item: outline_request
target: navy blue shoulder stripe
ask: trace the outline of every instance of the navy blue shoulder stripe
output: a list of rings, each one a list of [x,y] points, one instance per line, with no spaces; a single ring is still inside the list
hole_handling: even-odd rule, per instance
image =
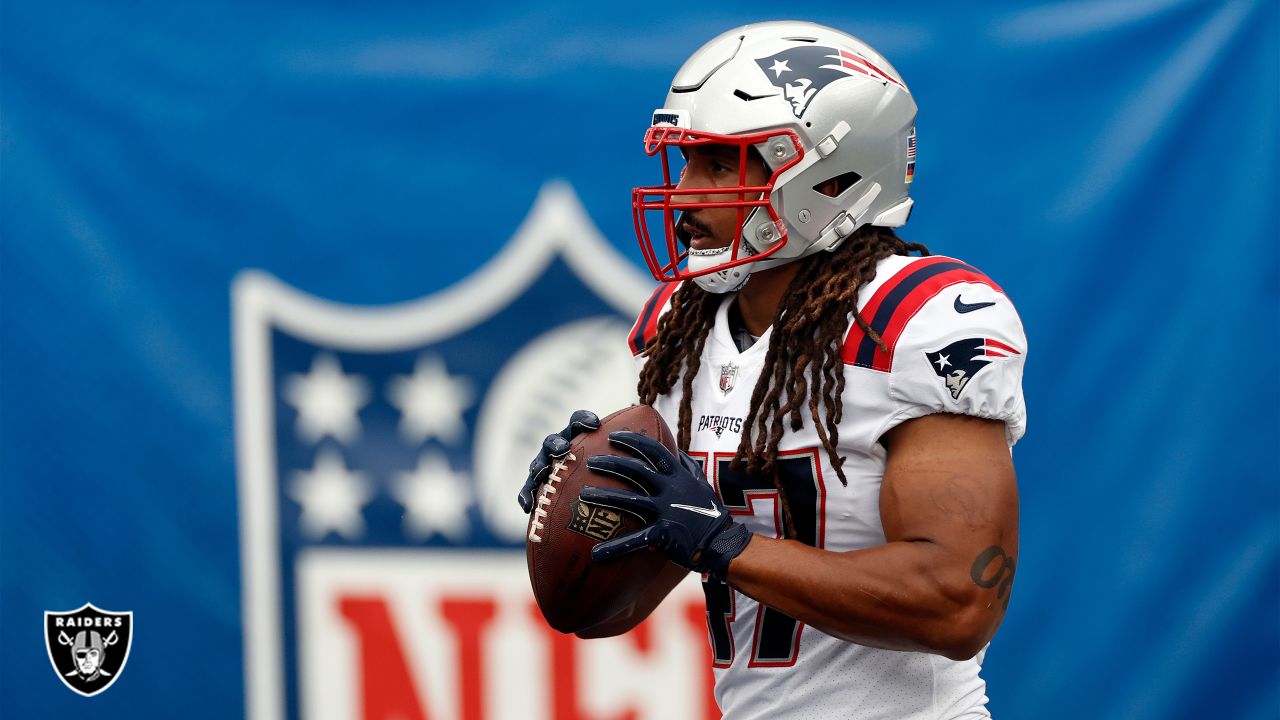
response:
[[[643,351],[646,345],[645,332],[655,314],[659,311],[665,301],[664,292],[669,287],[664,284],[656,288],[646,303],[631,335],[630,342],[633,353],[637,354]]]
[[[931,280],[948,273],[955,273],[955,282],[977,280],[989,282],[980,271],[963,262],[948,259],[939,261],[920,263],[914,268],[909,268],[901,279],[896,277],[889,280],[888,292],[880,297],[878,303],[873,299],[863,311],[870,310],[874,316],[866,319],[873,330],[892,348],[892,343],[901,331],[901,327],[895,328],[896,332],[890,332],[890,326],[904,302],[913,292]],[[882,369],[876,361],[876,354],[880,348],[871,336],[863,334],[853,364],[864,367]],[[914,313],[930,296],[918,298],[911,303],[910,314]],[[898,324],[904,324],[907,318],[901,318]]]

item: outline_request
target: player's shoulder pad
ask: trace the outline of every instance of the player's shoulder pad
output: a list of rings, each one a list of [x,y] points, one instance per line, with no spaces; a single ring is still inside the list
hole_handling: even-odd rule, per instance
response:
[[[643,306],[641,311],[630,331],[628,342],[633,356],[639,356],[656,336],[659,318],[668,308],[672,297],[680,285],[680,282],[663,282],[655,289]]]
[[[864,317],[883,340],[887,352],[855,325],[848,338],[844,354],[849,365],[885,373],[894,408],[881,433],[899,422],[940,411],[1004,421],[1009,444],[1014,444],[1026,430],[1026,410],[1021,384],[1027,348],[1026,336],[1015,308],[1000,286],[972,266],[947,257],[926,257],[903,264],[883,283],[869,290],[871,295],[862,306]]]
[[[1025,348],[1015,348],[1009,343],[1025,341],[1017,314],[1001,287],[979,270],[961,261],[946,256],[930,256],[918,258],[892,258],[882,264],[881,271],[890,270],[888,277],[877,284],[859,308],[862,316],[883,342],[883,346],[852,322],[844,344],[843,357],[845,364],[891,373],[905,337],[909,336],[913,345],[917,342],[929,343],[950,335],[992,336],[998,343],[1010,345],[1004,352],[1021,354]]]

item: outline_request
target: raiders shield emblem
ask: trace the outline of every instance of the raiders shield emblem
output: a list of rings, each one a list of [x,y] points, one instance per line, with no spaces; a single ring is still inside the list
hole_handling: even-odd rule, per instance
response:
[[[114,612],[101,610],[87,603],[77,610],[61,612],[45,611],[45,632],[46,648],[55,673],[69,689],[87,698],[105,691],[118,679],[126,664],[130,653],[132,632],[132,612]]]
[[[719,389],[726,395],[732,390],[735,384],[738,371],[738,367],[733,363],[728,363],[721,366],[719,385]]]

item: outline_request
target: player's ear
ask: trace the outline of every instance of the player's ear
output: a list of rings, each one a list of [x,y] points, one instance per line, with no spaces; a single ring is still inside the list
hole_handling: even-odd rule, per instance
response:
[[[837,197],[860,179],[857,173],[850,172],[827,179],[814,187],[816,191],[830,197]]]

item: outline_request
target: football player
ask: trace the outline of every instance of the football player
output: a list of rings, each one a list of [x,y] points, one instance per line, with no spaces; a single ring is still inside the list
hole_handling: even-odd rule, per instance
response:
[[[1025,431],[1021,378],[1027,345],[1020,319],[1005,292],[985,274],[958,260],[934,255],[894,234],[912,211],[916,105],[902,77],[879,53],[851,35],[807,22],[769,22],[733,29],[700,48],[679,70],[645,137],[645,150],[662,161],[663,184],[634,189],[633,203],[641,248],[660,285],[635,323],[630,343],[640,365],[639,400],[656,408],[677,434],[678,456],[644,436],[621,432],[609,436],[618,454],[590,458],[591,469],[627,478],[637,490],[587,489],[581,499],[639,514],[650,523],[640,531],[596,545],[592,555],[599,562],[647,547],[663,551],[676,567],[623,614],[579,634],[590,638],[623,633],[642,621],[689,569],[703,575],[718,702],[727,718],[989,718],[980,661],[1009,604],[1018,551],[1017,491],[1010,449]],[[580,410],[563,431],[546,439],[520,498],[527,511],[551,459],[564,456],[574,435],[599,428],[597,416]]]

